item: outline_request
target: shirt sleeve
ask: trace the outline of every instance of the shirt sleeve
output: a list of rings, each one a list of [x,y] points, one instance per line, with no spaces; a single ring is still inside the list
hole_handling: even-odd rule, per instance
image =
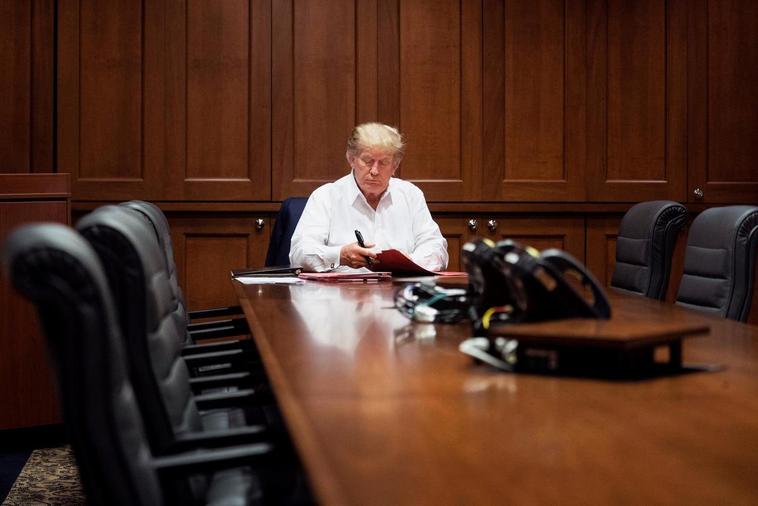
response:
[[[449,259],[446,240],[441,233],[439,227],[433,219],[428,208],[422,191],[418,189],[414,194],[410,202],[413,213],[412,221],[415,243],[414,248],[410,255],[412,260],[419,265],[429,270],[436,271],[446,270]]]
[[[332,211],[332,207],[328,191],[317,189],[308,199],[302,215],[296,227],[291,240],[289,259],[291,265],[301,267],[306,271],[321,272],[330,270],[339,266],[341,246],[327,246],[330,227],[330,219]]]

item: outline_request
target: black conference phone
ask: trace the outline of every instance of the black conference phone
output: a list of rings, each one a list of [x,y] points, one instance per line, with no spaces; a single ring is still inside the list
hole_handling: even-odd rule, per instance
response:
[[[512,340],[488,337],[491,324],[496,322],[509,323],[527,323],[569,318],[586,318],[609,319],[611,311],[607,296],[594,276],[575,258],[562,250],[548,249],[541,252],[511,240],[506,240],[495,243],[488,239],[478,239],[464,245],[462,259],[469,277],[468,299],[469,305],[469,316],[472,322],[474,338],[464,341],[460,347],[461,351],[502,369],[513,370],[518,343]]]

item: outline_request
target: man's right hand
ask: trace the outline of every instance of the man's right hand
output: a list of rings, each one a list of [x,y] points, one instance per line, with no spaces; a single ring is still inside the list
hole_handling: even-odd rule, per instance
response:
[[[340,251],[340,265],[356,268],[366,267],[378,263],[377,256],[370,248],[374,247],[376,244],[366,244],[366,247],[362,247],[356,242],[354,242],[343,246]]]

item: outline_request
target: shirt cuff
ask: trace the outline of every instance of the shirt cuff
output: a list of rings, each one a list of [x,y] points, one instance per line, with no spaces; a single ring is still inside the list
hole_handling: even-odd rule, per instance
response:
[[[340,256],[341,246],[330,246],[325,248],[325,251],[323,257],[325,265],[323,266],[327,269],[334,269],[340,266]]]

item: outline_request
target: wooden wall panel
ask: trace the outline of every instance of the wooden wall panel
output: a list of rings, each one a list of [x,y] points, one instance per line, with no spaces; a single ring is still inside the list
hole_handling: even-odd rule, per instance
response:
[[[615,267],[616,249],[616,240],[622,216],[618,215],[587,217],[586,240],[586,266],[605,287],[609,287]]]
[[[583,263],[585,258],[585,217],[561,216],[549,216],[520,217],[508,216],[499,217],[495,216],[488,219],[494,219],[497,223],[496,229],[489,234],[496,240],[511,239],[540,250],[551,248],[558,248],[566,251]]]
[[[372,86],[358,88],[359,71],[376,77],[375,42],[359,39],[356,25],[365,26],[367,22],[363,17],[375,18],[371,11],[358,9],[356,0],[336,0],[328,2],[317,0],[275,1],[272,14],[273,24],[272,70],[273,88],[273,195],[275,199],[283,199],[289,196],[306,196],[319,185],[335,180],[350,171],[345,156],[345,143],[352,129],[358,121],[359,92],[367,91],[369,98],[376,98]],[[358,46],[366,51],[361,60],[356,59]]]
[[[0,268],[0,345],[0,430],[54,424],[62,421],[56,396],[54,372],[48,360],[47,347],[32,304],[13,289],[5,270]],[[6,238],[14,228],[27,223],[45,221],[69,224],[69,181],[67,176],[51,174],[0,174],[0,251]]]
[[[166,61],[166,164],[164,175],[168,182],[162,198],[182,200],[266,200],[270,198],[271,164],[271,77],[271,17],[270,2],[259,0],[238,0],[219,2],[204,0],[172,0],[167,7]]]
[[[448,249],[449,259],[447,269],[449,271],[463,271],[464,267],[461,263],[461,253],[463,245],[474,237],[473,234],[466,224],[466,219],[462,217],[434,216],[435,222],[439,225],[441,233],[446,239],[448,243]]]
[[[163,188],[157,182],[157,173],[162,164],[161,147],[163,120],[160,57],[161,45],[155,37],[159,31],[155,26],[162,5],[158,2],[136,4],[126,1],[110,2],[107,8],[96,2],[83,0],[59,3],[58,123],[58,171],[72,173],[74,198],[84,200],[125,200],[131,198],[159,199]]]
[[[179,282],[183,289],[190,309],[199,309],[237,304],[235,293],[231,284],[229,272],[233,269],[260,267],[264,265],[272,221],[267,217],[233,214],[218,215],[193,213],[181,214],[168,213],[174,247]],[[262,219],[262,225],[255,224],[257,219]]]
[[[482,196],[488,200],[550,201],[557,200],[584,200],[584,162],[585,128],[584,7],[583,2],[509,0],[505,2],[490,0],[485,2],[483,59],[484,63],[484,174]]]
[[[396,94],[399,110],[385,120],[398,125],[406,137],[408,145],[404,161],[398,173],[403,178],[414,182],[424,190],[431,200],[445,201],[474,199],[478,197],[481,153],[481,4],[477,2],[462,2],[454,0],[400,0],[397,11],[386,12],[387,17],[381,23],[389,28],[379,45],[380,61],[390,60],[392,56],[384,55],[385,39],[397,36],[398,42],[389,42],[385,47],[398,48],[399,68],[398,82],[387,80],[380,82],[380,94]]]
[[[0,0],[0,61],[3,65],[3,71],[0,75],[0,133],[0,173],[52,172],[53,168],[52,108],[53,92],[53,38],[54,10],[52,0],[36,0],[30,1]]]
[[[132,99],[142,97],[143,69],[143,34],[141,5],[123,1],[105,9],[92,2],[82,2],[79,17],[79,26],[80,122],[86,129],[86,134],[80,137],[79,153],[80,159],[79,179],[106,178],[143,179],[142,156],[143,123],[141,101]]]
[[[7,133],[0,137],[0,172],[29,172],[30,137],[29,124],[31,77],[30,65],[31,61],[30,33],[31,27],[31,3],[11,0],[3,0],[0,4],[0,55],[5,70],[0,75],[0,112],[0,131]]]
[[[589,70],[589,136],[595,141],[588,146],[589,200],[639,201],[665,198],[680,200],[685,199],[686,171],[686,105],[687,3],[680,0],[648,0],[635,2],[610,0],[591,2],[588,13],[590,19]]]
[[[460,265],[460,252],[464,243],[478,237],[486,237],[495,241],[511,239],[540,250],[551,248],[559,248],[565,250],[583,262],[585,257],[585,217],[542,215],[524,216],[485,214],[455,215],[434,215],[435,221],[439,224],[441,231],[448,241],[448,250],[450,258],[448,270],[462,270],[464,266]]]
[[[756,37],[758,22],[758,4],[751,0],[708,1],[700,0],[694,2],[690,23],[689,137],[689,190],[690,200],[700,200],[711,203],[740,202],[753,204],[758,202],[758,173],[756,162],[758,158],[758,95],[754,92],[758,78],[758,43]],[[696,188],[702,191],[703,197],[696,197],[693,192]]]
[[[250,45],[248,39],[248,22],[250,18],[247,2],[243,0],[220,2],[195,1],[189,0],[186,6],[186,62],[187,66],[186,87],[187,118],[186,125],[187,151],[186,177],[190,179],[243,177],[247,175],[248,158],[246,133],[249,120],[248,95],[248,67]]]
[[[659,0],[648,0],[632,2],[617,0],[608,1],[607,30],[607,133],[607,180],[665,180],[666,74],[666,3]]]
[[[422,1],[400,1],[400,63],[402,71],[400,78],[400,123],[410,143],[410,148],[402,172],[405,178],[414,180],[436,178],[450,180],[462,180],[460,161],[461,143],[461,88],[462,4],[457,1],[420,0]],[[422,23],[418,22],[433,8],[439,15]]]

